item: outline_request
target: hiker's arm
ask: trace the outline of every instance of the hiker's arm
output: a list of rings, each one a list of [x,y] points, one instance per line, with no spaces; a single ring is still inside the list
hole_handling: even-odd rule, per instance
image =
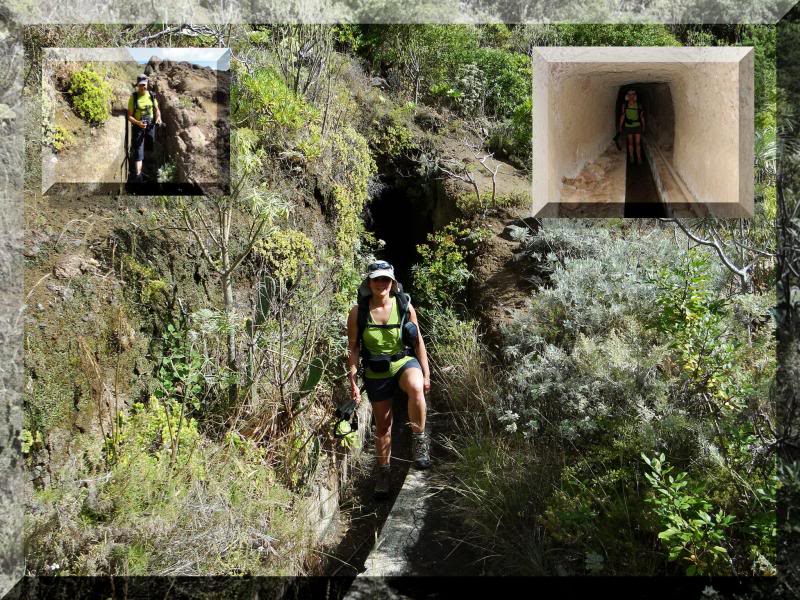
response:
[[[424,392],[427,393],[430,391],[430,372],[425,345],[419,326],[415,309],[409,303],[409,318],[417,327],[418,332],[415,352],[423,372],[424,382]]]
[[[619,122],[618,126],[618,130],[621,131],[622,129],[623,124],[625,116],[625,110],[624,105],[623,103],[622,111]]]
[[[351,396],[356,403],[360,402],[361,395],[357,383],[357,375],[359,354],[358,331],[358,307],[354,306],[349,313],[347,321],[348,347],[348,375],[350,383],[351,392]]]

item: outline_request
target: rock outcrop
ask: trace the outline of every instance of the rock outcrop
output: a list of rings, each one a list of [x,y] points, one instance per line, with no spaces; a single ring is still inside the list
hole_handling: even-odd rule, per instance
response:
[[[229,119],[230,73],[188,63],[163,60],[152,57],[144,70],[151,79],[151,88],[157,96],[166,130],[166,149],[168,157],[175,162],[178,181],[198,184],[205,192],[227,191],[229,180],[230,128]]]

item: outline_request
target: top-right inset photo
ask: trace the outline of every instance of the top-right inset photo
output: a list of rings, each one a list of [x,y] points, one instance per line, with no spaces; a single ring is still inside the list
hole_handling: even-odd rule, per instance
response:
[[[739,47],[545,47],[533,49],[533,215],[540,217],[700,217],[741,218],[753,215],[754,165],[754,85],[752,48]]]

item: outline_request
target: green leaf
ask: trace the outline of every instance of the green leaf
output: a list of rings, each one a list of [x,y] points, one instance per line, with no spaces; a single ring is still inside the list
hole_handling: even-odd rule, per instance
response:
[[[659,533],[658,536],[660,539],[664,539],[666,540],[670,538],[679,533],[679,530],[678,530],[674,528],[670,528],[666,530]]]

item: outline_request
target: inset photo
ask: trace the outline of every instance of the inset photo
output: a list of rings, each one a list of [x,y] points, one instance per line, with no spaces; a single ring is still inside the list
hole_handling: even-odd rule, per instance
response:
[[[230,99],[230,53],[227,49],[187,48],[52,48],[47,50],[42,70],[42,194],[70,193],[158,195],[193,195],[227,193],[229,189],[230,141],[229,103]]]
[[[533,50],[533,215],[540,217],[702,217],[741,218],[753,215],[754,165],[754,84],[752,47],[548,47]]]

